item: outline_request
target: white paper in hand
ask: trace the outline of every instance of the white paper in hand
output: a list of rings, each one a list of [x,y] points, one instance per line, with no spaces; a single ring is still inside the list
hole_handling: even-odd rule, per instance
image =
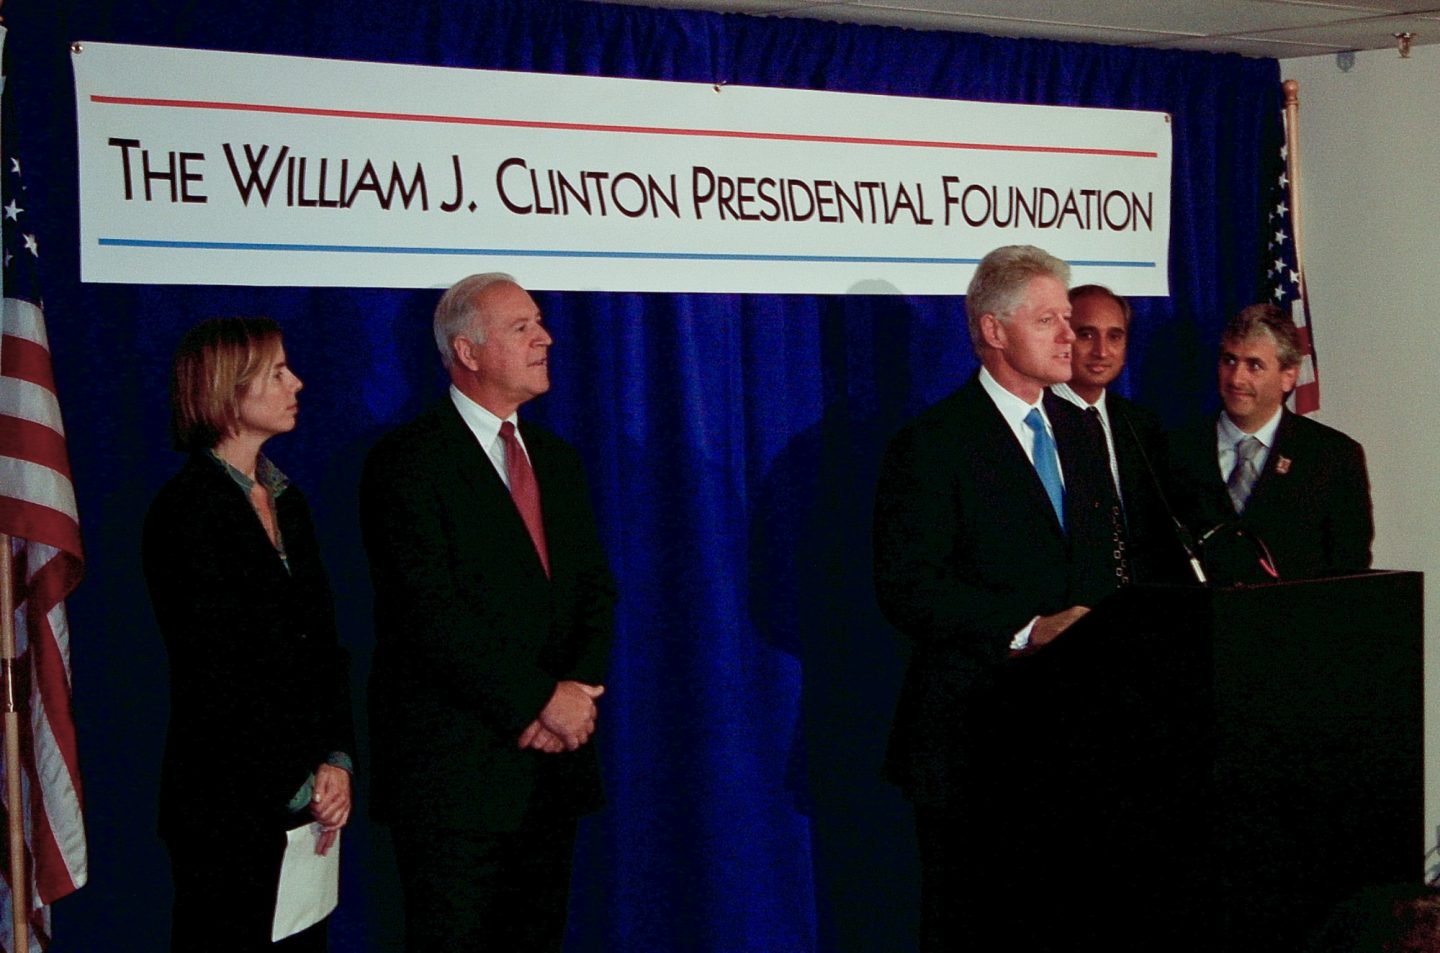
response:
[[[338,904],[338,888],[340,845],[339,833],[327,854],[322,856],[314,851],[321,829],[321,824],[313,822],[289,831],[281,869],[272,932],[272,943],[306,929],[328,916]]]

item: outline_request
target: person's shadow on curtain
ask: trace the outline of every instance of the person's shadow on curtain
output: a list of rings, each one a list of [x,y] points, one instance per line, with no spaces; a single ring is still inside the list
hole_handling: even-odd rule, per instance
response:
[[[910,355],[930,351],[916,340],[924,328],[901,297],[827,299],[821,321],[825,399],[821,421],[792,438],[766,474],[754,505],[750,533],[751,619],[764,638],[800,659],[802,670],[801,713],[795,731],[787,781],[799,808],[811,818],[811,848],[817,910],[817,949],[825,953],[914,950],[918,919],[918,864],[911,811],[899,791],[883,778],[883,758],[906,657],[902,641],[880,614],[872,589],[871,510],[880,461],[889,437],[912,410]]]

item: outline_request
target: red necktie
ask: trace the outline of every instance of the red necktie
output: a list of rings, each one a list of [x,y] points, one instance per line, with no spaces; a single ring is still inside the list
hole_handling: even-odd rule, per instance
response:
[[[516,435],[514,425],[509,421],[504,421],[500,429],[500,436],[504,443],[509,487],[514,502],[527,528],[548,579],[550,575],[548,552],[544,534],[539,489],[528,458]]]

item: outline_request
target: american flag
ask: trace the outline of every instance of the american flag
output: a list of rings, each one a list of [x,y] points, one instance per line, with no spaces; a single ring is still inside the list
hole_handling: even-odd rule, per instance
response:
[[[63,600],[74,590],[83,573],[83,556],[73,487],[38,285],[41,249],[24,182],[11,90],[0,76],[0,167],[0,214],[3,262],[3,309],[0,313],[0,532],[6,535],[13,557],[12,585],[15,593],[16,701],[21,713],[22,812],[25,833],[31,916],[30,951],[44,949],[50,937],[49,904],[83,885],[87,877],[87,855],[76,739],[72,717],[68,624]],[[11,949],[10,872],[6,869],[0,905],[0,943]],[[6,803],[0,821],[6,823],[16,806]],[[4,28],[0,26],[0,48],[4,47]]]
[[[1319,410],[1320,396],[1317,361],[1304,273],[1297,248],[1294,224],[1295,198],[1288,166],[1288,146],[1280,145],[1279,161],[1275,163],[1267,223],[1268,238],[1266,260],[1264,264],[1266,293],[1270,302],[1283,309],[1288,308],[1300,332],[1302,355],[1294,396],[1294,410],[1303,415]]]

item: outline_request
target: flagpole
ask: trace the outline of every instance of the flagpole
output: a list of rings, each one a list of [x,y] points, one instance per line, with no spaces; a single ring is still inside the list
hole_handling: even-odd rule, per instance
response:
[[[1293,236],[1297,266],[1303,278],[1304,267],[1300,170],[1301,166],[1298,129],[1299,119],[1299,83],[1295,80],[1286,80],[1281,84],[1284,96],[1285,128],[1287,149],[1286,172],[1289,182],[1289,194]]]
[[[14,621],[13,563],[11,537],[0,532],[0,684],[5,746],[6,800],[8,807],[8,851],[11,892],[13,953],[29,953],[28,882],[25,867],[23,796],[20,771],[19,716],[13,677],[16,648]]]
[[[5,745],[6,801],[8,808],[8,837],[12,916],[13,953],[29,953],[28,880],[25,867],[24,814],[20,757],[20,714],[14,684],[14,668],[16,657],[15,611],[11,536],[0,532],[0,679],[2,679]]]

